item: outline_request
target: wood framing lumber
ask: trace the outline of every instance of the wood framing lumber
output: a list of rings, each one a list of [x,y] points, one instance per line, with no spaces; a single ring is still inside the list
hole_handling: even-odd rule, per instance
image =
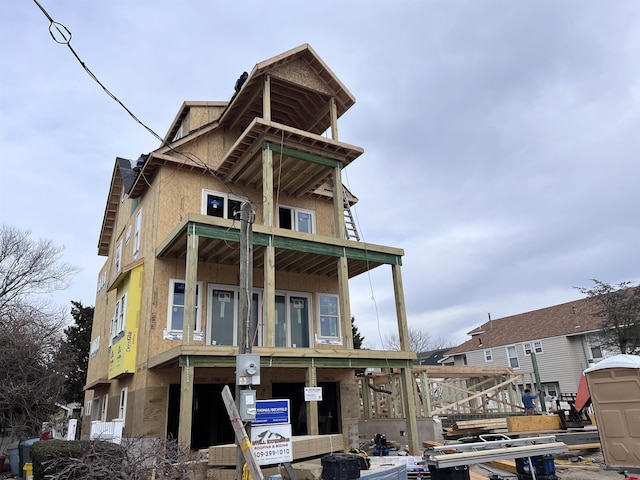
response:
[[[534,415],[530,416],[513,416],[507,417],[507,427],[509,432],[537,431],[554,430],[561,428],[560,418],[556,415]]]
[[[600,443],[588,443],[586,444],[568,445],[568,450],[570,451],[583,450],[598,449],[602,448]]]
[[[297,436],[292,437],[293,457],[294,461],[302,459],[314,457],[337,452],[341,453],[345,451],[344,437],[340,434],[333,434],[331,435],[319,435]],[[222,467],[235,465],[236,459],[236,450],[237,446],[234,444],[213,446],[208,449],[209,455],[209,465]]]
[[[497,460],[485,463],[488,466],[508,472],[515,474],[517,474],[516,464],[514,460],[504,459],[502,460]]]

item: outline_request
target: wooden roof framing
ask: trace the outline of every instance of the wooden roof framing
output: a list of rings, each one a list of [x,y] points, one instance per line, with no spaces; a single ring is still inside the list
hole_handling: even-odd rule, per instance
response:
[[[220,124],[229,127],[237,125],[246,126],[256,117],[263,117],[263,105],[262,94],[265,82],[264,77],[269,73],[271,85],[271,120],[316,134],[322,134],[331,126],[331,119],[328,106],[331,98],[335,98],[338,118],[355,103],[355,98],[331,70],[307,43],[257,64],[250,73],[241,90],[232,100],[220,118]],[[301,61],[323,82],[324,91],[306,88],[278,75],[278,68],[287,63]]]

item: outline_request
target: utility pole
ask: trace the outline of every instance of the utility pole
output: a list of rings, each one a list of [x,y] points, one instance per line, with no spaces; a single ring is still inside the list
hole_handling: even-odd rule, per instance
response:
[[[251,202],[246,201],[241,204],[240,219],[240,248],[239,313],[237,335],[238,355],[251,353],[252,347],[251,318],[251,305],[253,285],[253,237],[252,233],[253,213]],[[243,446],[239,444],[237,449],[236,476],[238,480],[242,479],[242,472],[244,463]],[[240,372],[236,372],[235,403],[237,410],[241,410],[241,392],[243,388],[238,380]],[[250,438],[250,423],[245,428],[248,438]]]

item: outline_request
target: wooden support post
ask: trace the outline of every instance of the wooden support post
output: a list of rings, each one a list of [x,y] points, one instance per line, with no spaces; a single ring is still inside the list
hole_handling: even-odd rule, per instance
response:
[[[331,129],[332,139],[335,140],[339,140],[338,126],[337,107],[335,97],[331,97],[329,106],[330,112]]]
[[[319,435],[319,422],[318,405],[316,401],[306,402],[307,428],[307,435]],[[317,374],[316,367],[313,365],[307,368],[305,382],[307,386],[312,387],[317,386]]]
[[[264,79],[263,100],[263,118],[267,121],[271,121],[271,91],[270,87],[271,83],[270,81],[271,77],[270,75],[265,75]]]
[[[369,387],[369,378],[361,378],[359,381],[361,391],[363,411],[363,419],[368,420],[372,418],[372,411],[371,407],[372,402],[371,393],[372,391]]]
[[[409,450],[409,454],[415,456],[419,455],[420,445],[419,445],[417,421],[415,406],[416,404],[414,395],[412,366],[412,362],[408,360],[406,367],[402,368],[400,373],[401,379],[401,384],[404,402],[404,410],[406,421],[407,441]]]
[[[263,341],[264,346],[269,347],[275,347],[275,248],[271,243],[265,248],[264,257],[264,273],[263,312],[263,326],[264,330]],[[274,190],[273,181],[273,153],[268,146],[263,148],[262,152],[263,178],[263,221],[265,226],[270,227],[274,227],[274,201],[273,194]]]
[[[187,224],[187,234],[185,284],[185,301],[183,323],[183,332],[182,345],[191,345],[195,321],[197,278],[198,248],[198,237],[195,233],[195,223]],[[189,359],[187,355],[186,364],[182,367],[181,378],[178,441],[184,448],[190,448],[191,444],[193,389],[195,369],[189,365]],[[203,292],[198,292],[201,297]]]
[[[391,265],[395,298],[398,333],[400,344],[401,351],[411,351],[410,344],[404,299],[403,285],[400,265]]]

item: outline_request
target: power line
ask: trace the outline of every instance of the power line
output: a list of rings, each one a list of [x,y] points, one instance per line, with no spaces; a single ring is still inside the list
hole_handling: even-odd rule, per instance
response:
[[[37,0],[33,0],[40,10],[50,23],[49,28],[49,32],[53,40],[59,44],[66,45],[85,71],[103,90],[106,94],[120,105],[129,115],[134,120],[145,129],[153,136],[160,141],[161,146],[167,147],[171,151],[204,169],[213,176],[222,181],[227,186],[228,192],[234,194],[229,182],[220,177],[203,161],[196,154],[189,152],[182,152],[171,146],[171,144],[159,135],[150,127],[143,122],[117,97],[107,88],[86,64],[71,45],[72,33],[64,24],[55,21],[42,5]],[[243,190],[244,197],[249,197]]]

